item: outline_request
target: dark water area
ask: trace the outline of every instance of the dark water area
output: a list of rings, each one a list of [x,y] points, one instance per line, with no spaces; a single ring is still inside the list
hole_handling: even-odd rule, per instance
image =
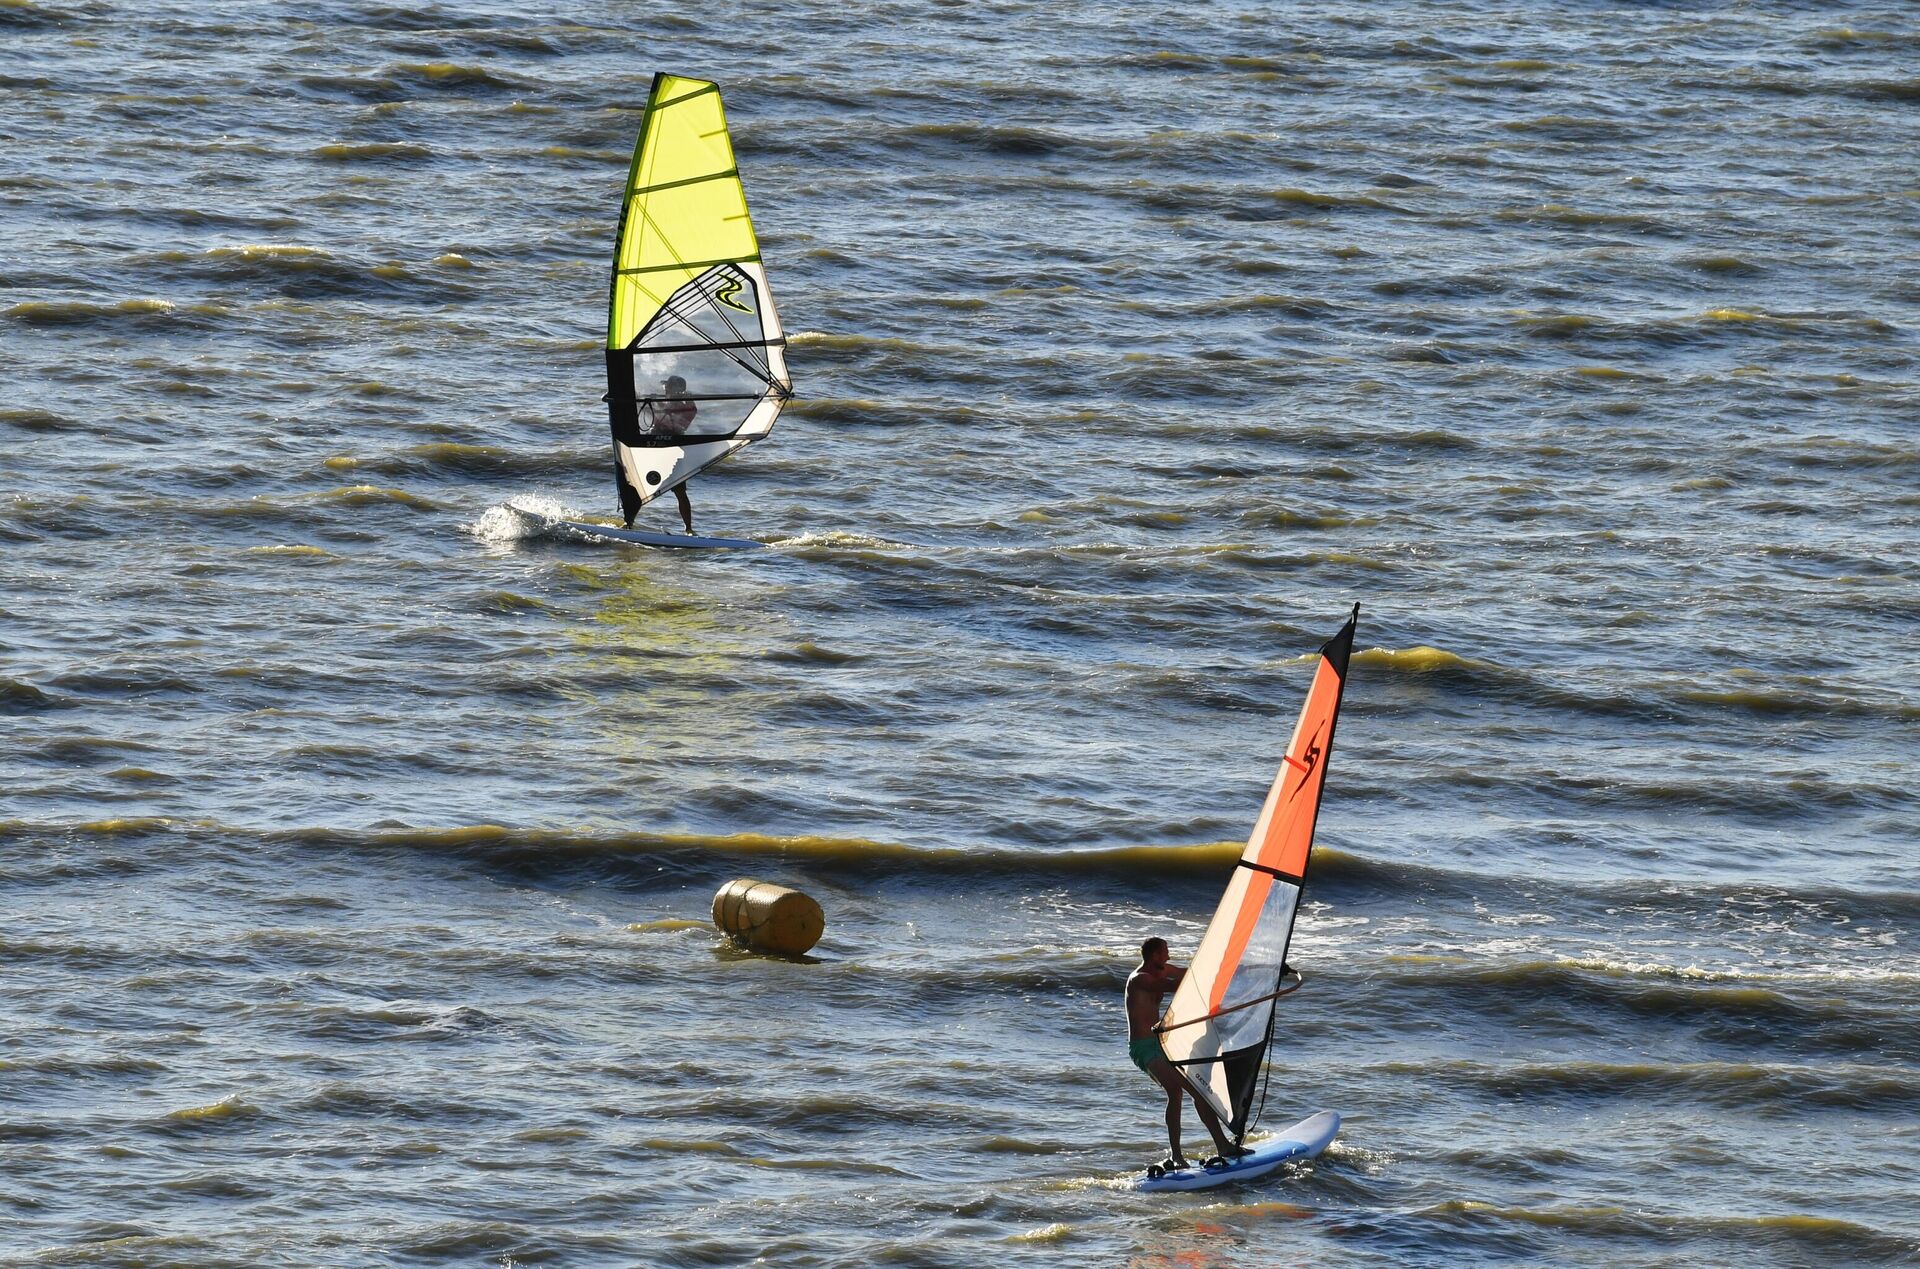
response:
[[[781,9],[274,4],[237,9],[0,2],[0,352],[0,947],[13,989],[0,998],[0,1260],[50,1265],[1865,1264],[1920,1262],[1915,727],[1920,715],[1917,27],[1907,7],[1382,6],[846,5]],[[614,515],[600,353],[618,192],[654,70],[720,82],[799,393],[772,436],[694,482],[700,529],[767,543],[755,553],[647,552],[528,532],[502,505]],[[1127,1187],[1163,1146],[1157,1095],[1124,1060],[1118,985],[1146,934],[1190,954],[1271,778],[1321,644],[1357,600],[1362,619],[1273,1073],[1268,1128],[1328,1106],[1347,1123],[1317,1164],[1254,1185],[1144,1201]],[[705,924],[713,889],[743,875],[806,888],[829,918],[810,964],[743,954]]]

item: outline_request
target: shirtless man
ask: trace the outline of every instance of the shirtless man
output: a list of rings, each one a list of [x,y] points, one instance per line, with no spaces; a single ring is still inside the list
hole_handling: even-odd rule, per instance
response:
[[[1168,1059],[1154,1028],[1162,1014],[1162,999],[1178,985],[1187,970],[1170,964],[1166,940],[1154,936],[1141,945],[1141,963],[1126,980],[1125,997],[1129,1026],[1129,1055],[1134,1064],[1159,1084],[1167,1095],[1166,1122],[1171,1151],[1166,1167],[1173,1168],[1188,1166],[1180,1148],[1180,1125],[1183,1095],[1190,1096],[1221,1157],[1231,1159],[1251,1152],[1229,1141],[1218,1118],[1206,1099]]]

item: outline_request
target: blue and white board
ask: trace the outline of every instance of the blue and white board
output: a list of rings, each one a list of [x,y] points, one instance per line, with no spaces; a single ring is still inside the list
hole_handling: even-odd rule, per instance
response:
[[[569,520],[546,515],[508,502],[505,507],[515,515],[545,532],[563,534],[591,540],[602,540],[634,545],[662,548],[750,549],[764,547],[763,543],[751,540],[665,533]]]
[[[1210,1169],[1197,1163],[1154,1177],[1143,1176],[1136,1183],[1136,1190],[1143,1192],[1202,1189],[1263,1176],[1290,1162],[1299,1162],[1317,1158],[1337,1134],[1341,1121],[1339,1114],[1331,1111],[1321,1111],[1282,1131],[1275,1137],[1257,1144],[1252,1153]]]

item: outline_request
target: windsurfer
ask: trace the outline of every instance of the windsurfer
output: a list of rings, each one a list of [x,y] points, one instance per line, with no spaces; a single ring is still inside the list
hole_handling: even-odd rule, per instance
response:
[[[1129,1027],[1129,1056],[1135,1065],[1159,1084],[1167,1096],[1165,1117],[1171,1151],[1167,1167],[1187,1166],[1179,1143],[1183,1096],[1191,1096],[1202,1121],[1212,1136],[1218,1155],[1229,1160],[1251,1152],[1229,1141],[1215,1112],[1186,1076],[1170,1062],[1154,1029],[1162,1011],[1162,999],[1177,986],[1187,971],[1170,963],[1167,941],[1154,936],[1141,944],[1141,964],[1130,975],[1124,988]]]
[[[656,435],[678,437],[685,433],[691,425],[698,411],[696,403],[688,397],[686,380],[681,376],[673,374],[662,382],[665,398],[655,402],[652,410],[653,430]],[[673,487],[680,514],[688,534],[693,535],[693,516],[689,496],[684,481]]]

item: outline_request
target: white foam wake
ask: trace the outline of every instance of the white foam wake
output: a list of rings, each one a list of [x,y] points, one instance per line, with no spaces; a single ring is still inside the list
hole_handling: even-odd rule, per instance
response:
[[[540,536],[551,523],[557,520],[578,518],[578,513],[561,500],[543,495],[516,495],[505,503],[488,509],[466,528],[478,539],[493,543],[512,542]]]

